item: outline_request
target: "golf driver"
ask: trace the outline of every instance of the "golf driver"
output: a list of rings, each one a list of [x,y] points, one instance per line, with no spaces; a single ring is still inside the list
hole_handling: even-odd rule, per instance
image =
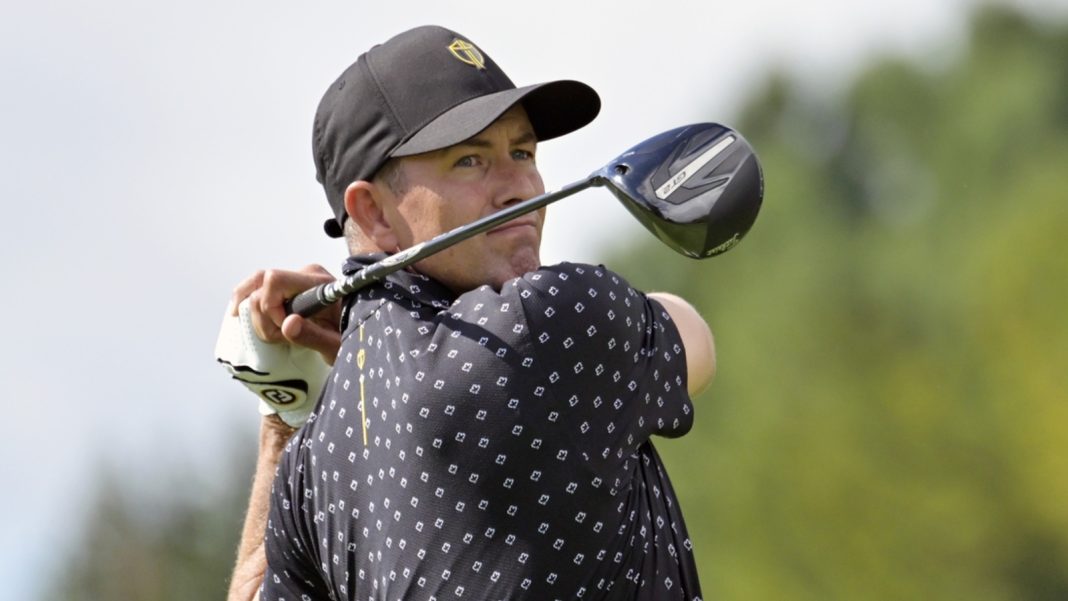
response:
[[[396,253],[345,278],[307,290],[287,302],[286,312],[308,316],[393,272],[404,268],[446,248],[532,211],[591,187],[605,187],[655,236],[680,254],[694,258],[707,258],[729,250],[747,233],[757,217],[763,198],[763,177],[760,164],[751,146],[735,130],[716,123],[698,123],[669,130],[636,145],[584,179],[514,205]]]

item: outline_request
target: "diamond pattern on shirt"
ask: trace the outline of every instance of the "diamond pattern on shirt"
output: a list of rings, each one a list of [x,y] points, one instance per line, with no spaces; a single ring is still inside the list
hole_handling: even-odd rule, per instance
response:
[[[499,292],[485,286],[456,297],[436,282],[408,271],[395,274],[379,285],[364,289],[346,310],[346,335],[331,379],[310,422],[294,436],[281,463],[274,487],[267,539],[269,569],[261,598],[434,599],[694,599],[700,597],[690,544],[673,492],[649,436],[682,436],[692,425],[692,406],[685,390],[685,358],[678,334],[664,309],[603,267],[567,264],[541,269],[505,284]]]

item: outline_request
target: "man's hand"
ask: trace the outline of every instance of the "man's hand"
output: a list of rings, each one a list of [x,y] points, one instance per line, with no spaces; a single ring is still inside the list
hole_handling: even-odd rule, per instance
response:
[[[285,300],[317,285],[332,282],[335,278],[320,265],[309,265],[298,271],[271,270],[258,272],[242,282],[234,289],[228,311],[233,316],[238,316],[238,308],[243,300],[249,298],[252,324],[260,339],[270,343],[287,342],[318,351],[326,362],[332,365],[340,346],[340,324],[341,306],[338,302],[309,318],[294,314],[286,316],[284,306]]]
[[[309,266],[298,272],[274,270],[255,274],[237,286],[225,315],[215,351],[218,361],[224,364],[235,379],[241,382],[261,398],[261,413],[265,415],[276,413],[289,425],[299,428],[313,410],[340,343],[340,304],[328,308],[311,318],[285,314],[283,306],[285,299],[325,281],[332,281],[333,277],[319,266]]]

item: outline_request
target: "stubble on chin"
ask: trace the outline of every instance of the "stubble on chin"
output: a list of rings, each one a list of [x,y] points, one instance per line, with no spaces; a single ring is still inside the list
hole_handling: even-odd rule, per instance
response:
[[[537,270],[541,267],[540,256],[535,252],[530,253],[524,253],[519,257],[514,265],[516,275],[521,276],[529,272]]]
[[[512,256],[510,262],[510,273],[495,283],[495,288],[499,289],[504,282],[524,275],[540,268],[541,264],[539,254],[536,250],[526,249]]]

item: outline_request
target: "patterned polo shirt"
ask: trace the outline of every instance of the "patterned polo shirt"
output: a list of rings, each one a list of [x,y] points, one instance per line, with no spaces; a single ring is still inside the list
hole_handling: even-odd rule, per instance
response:
[[[309,422],[290,439],[276,473],[265,540],[268,565],[260,598],[267,601],[324,599],[446,601],[588,599],[692,600],[701,598],[692,548],[674,492],[650,436],[682,436],[693,425],[682,341],[665,308],[604,267],[567,263],[543,268],[505,283],[499,291],[486,286],[456,296],[441,284],[413,272],[400,272],[348,299],[343,342],[330,379]],[[344,272],[351,273],[382,255],[348,259]]]

